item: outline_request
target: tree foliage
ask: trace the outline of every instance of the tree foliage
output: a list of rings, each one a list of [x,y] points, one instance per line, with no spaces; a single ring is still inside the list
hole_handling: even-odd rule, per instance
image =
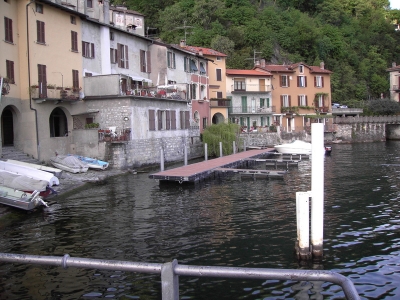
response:
[[[211,156],[219,156],[220,152],[220,148],[219,144],[222,142],[223,155],[228,155],[233,153],[233,141],[235,141],[238,146],[238,138],[240,130],[240,126],[238,124],[230,123],[222,123],[218,124],[214,124],[206,128],[203,133],[202,136],[203,143],[207,143],[208,155]]]
[[[395,115],[400,113],[400,103],[389,99],[374,99],[365,102],[364,111],[364,115],[374,115],[378,116],[387,115]]]
[[[400,62],[400,33],[394,30],[393,22],[400,20],[400,10],[390,10],[389,0],[216,0],[126,0],[125,4],[131,9],[143,13],[146,17],[146,26],[157,27],[163,42],[177,44],[185,37],[189,45],[213,48],[228,55],[227,60],[227,68],[242,68],[251,69],[254,65],[253,57],[255,52],[259,53],[257,59],[263,58],[268,62],[275,64],[301,62],[311,65],[318,65],[323,60],[326,68],[332,71],[332,101],[342,103],[352,100],[365,100],[379,98],[383,95],[389,97],[389,84],[387,68],[391,67],[392,62]]]

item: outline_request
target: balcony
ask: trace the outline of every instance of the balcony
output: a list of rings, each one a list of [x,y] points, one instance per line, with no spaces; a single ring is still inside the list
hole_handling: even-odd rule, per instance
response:
[[[232,100],[226,99],[210,99],[210,107],[215,108],[222,107],[220,108],[226,107],[230,107],[231,101]]]
[[[254,107],[250,106],[246,107],[238,106],[240,107],[229,107],[229,114],[258,114],[262,115],[275,113],[276,111],[275,106],[265,107]]]
[[[392,88],[392,90],[397,92],[400,91],[400,89],[399,85],[393,85]]]
[[[237,81],[234,85],[231,85],[231,89],[232,93],[244,93],[242,92],[251,93],[258,93],[271,92],[272,90],[272,86],[270,85],[262,85],[255,83],[257,84],[251,84],[243,82],[238,83]]]
[[[316,112],[323,113],[328,113],[329,111],[329,107],[316,107],[315,110]]]
[[[36,85],[32,85],[30,88],[31,97],[37,103],[42,103],[46,101],[50,101],[51,100],[60,102],[69,101],[77,101],[81,99],[80,90],[68,87],[62,88],[64,87],[57,87],[50,85],[46,87],[40,87]]]

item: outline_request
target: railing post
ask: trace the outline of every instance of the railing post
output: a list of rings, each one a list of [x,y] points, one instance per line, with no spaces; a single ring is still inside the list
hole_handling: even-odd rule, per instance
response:
[[[296,208],[297,230],[297,240],[295,248],[298,259],[302,259],[307,260],[311,258],[310,252],[309,241],[309,197],[310,197],[308,192],[296,192]]]
[[[222,142],[219,142],[220,150],[220,157],[224,156],[223,155]]]
[[[184,148],[184,165],[186,166],[188,163],[187,151],[187,147],[185,143]]]
[[[178,263],[176,259],[175,259],[171,262],[163,264],[161,269],[162,291],[162,300],[179,300],[179,276],[175,274],[174,269],[177,264],[178,266]]]
[[[207,143],[204,144],[205,161],[209,160],[208,159],[208,151],[207,146],[208,148]]]
[[[236,144],[234,140],[233,143],[233,154],[236,154]]]
[[[161,155],[160,160],[160,170],[163,171],[164,171],[164,152],[162,148],[161,147],[160,153],[160,157]]]

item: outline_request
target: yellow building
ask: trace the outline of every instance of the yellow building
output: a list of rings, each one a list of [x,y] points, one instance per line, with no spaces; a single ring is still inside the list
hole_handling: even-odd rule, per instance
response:
[[[272,105],[277,108],[274,117],[275,124],[281,126],[282,130],[290,132],[293,131],[301,131],[310,126],[312,122],[322,122],[328,126],[330,118],[326,118],[331,114],[331,86],[330,77],[332,72],[324,68],[324,62],[317,66],[309,66],[303,63],[299,63],[288,65],[269,65],[265,63],[265,59],[260,61],[262,62],[254,67],[255,70],[264,71],[269,71],[272,75]]]

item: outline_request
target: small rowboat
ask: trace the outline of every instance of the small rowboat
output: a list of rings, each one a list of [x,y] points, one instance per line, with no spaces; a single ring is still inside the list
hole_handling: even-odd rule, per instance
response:
[[[104,170],[109,167],[109,163],[107,162],[92,158],[69,154],[69,155],[73,156],[77,158],[83,162],[87,164],[90,169]]]
[[[0,185],[0,203],[6,205],[25,210],[31,210],[42,205],[48,207],[47,203],[43,201],[43,200],[39,195],[39,191],[35,191],[31,193],[21,191],[6,187]]]

